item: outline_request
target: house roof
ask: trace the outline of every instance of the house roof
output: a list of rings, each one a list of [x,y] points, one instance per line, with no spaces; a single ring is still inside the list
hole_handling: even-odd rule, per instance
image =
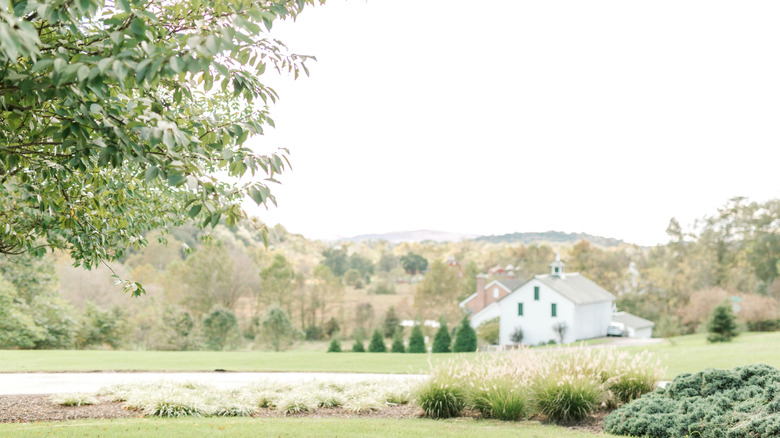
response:
[[[651,321],[645,319],[629,313],[621,311],[622,312],[617,312],[613,315],[612,319],[614,322],[618,322],[635,329],[639,329],[651,327],[654,327],[655,324]]]
[[[499,306],[498,302],[497,301],[492,303],[480,310],[480,311],[469,317],[470,320],[478,317],[485,313],[492,312]]]
[[[567,273],[561,276],[548,274],[535,276],[534,278],[556,291],[571,301],[576,305],[580,305],[596,303],[607,301],[614,301],[616,297],[591,280],[577,273]]]
[[[511,293],[522,285],[526,282],[526,280],[516,279],[512,279],[506,278],[508,279],[495,279],[489,284],[485,287],[486,289],[493,283],[498,283],[500,284]]]
[[[460,302],[459,305],[460,307],[464,307],[465,305],[477,296],[477,292],[475,292]]]

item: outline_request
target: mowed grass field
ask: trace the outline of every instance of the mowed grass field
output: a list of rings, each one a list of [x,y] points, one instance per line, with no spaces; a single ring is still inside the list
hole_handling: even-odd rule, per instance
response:
[[[171,372],[224,370],[250,372],[331,372],[413,374],[427,373],[432,366],[455,357],[467,359],[476,354],[434,354],[370,353],[327,353],[323,349],[318,351],[304,350],[294,350],[282,352],[225,352],[203,351],[170,352],[152,351],[60,350],[0,350],[0,372],[113,371],[167,371]]]
[[[671,338],[665,343],[641,347],[626,347],[625,350],[636,353],[647,350],[655,354],[667,368],[666,379],[672,379],[679,374],[687,372],[692,373],[708,368],[717,368],[730,369],[737,366],[759,363],[764,363],[780,369],[780,332],[765,333],[753,332],[746,332],[739,335],[730,342],[724,343],[707,343],[706,334],[689,335]]]
[[[243,418],[193,418],[167,419],[151,418],[62,422],[54,423],[0,424],[0,436],[27,437],[53,436],[60,437],[188,437],[204,436],[215,437],[330,437],[349,438],[368,437],[411,438],[488,436],[492,438],[554,438],[558,437],[589,438],[609,437],[613,435],[576,431],[560,427],[532,422],[502,422],[463,418],[448,420],[354,418]]]
[[[466,360],[475,357],[474,353],[464,354],[338,353],[326,353],[326,344],[304,345],[299,349],[281,352],[244,351],[228,352],[195,351],[187,352],[76,350],[0,350],[0,372],[83,371],[210,371],[214,370],[272,372],[330,372],[415,374],[428,372],[431,366],[455,358]],[[666,378],[671,379],[680,373],[701,371],[706,368],[727,368],[756,363],[763,363],[780,368],[780,333],[741,333],[730,343],[708,344],[705,333],[672,338],[661,344],[624,349],[635,354],[647,350],[655,354],[667,368]],[[343,342],[343,348],[350,348],[349,342]]]

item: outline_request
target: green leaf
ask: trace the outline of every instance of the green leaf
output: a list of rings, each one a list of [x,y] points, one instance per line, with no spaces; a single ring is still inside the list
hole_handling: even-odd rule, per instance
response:
[[[202,208],[202,204],[195,204],[197,205],[193,205],[187,213],[188,217],[193,218],[199,214]]]
[[[159,174],[159,169],[155,166],[151,166],[146,169],[145,174],[145,181],[149,182],[156,178]]]
[[[174,187],[179,186],[185,183],[187,179],[186,176],[183,175],[179,173],[173,173],[175,174],[170,174],[168,177],[168,185]]]

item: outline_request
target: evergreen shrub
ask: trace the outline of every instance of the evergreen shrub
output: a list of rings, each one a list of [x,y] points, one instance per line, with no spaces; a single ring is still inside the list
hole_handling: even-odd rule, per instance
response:
[[[446,322],[442,321],[439,328],[436,333],[434,339],[432,349],[432,353],[448,353],[452,351],[450,347],[452,340]]]
[[[476,331],[471,326],[467,316],[464,316],[457,330],[453,347],[453,351],[457,353],[462,352],[474,352],[477,348],[477,338]]]
[[[427,351],[423,334],[422,329],[420,325],[414,325],[410,334],[409,343],[407,351],[409,353],[426,353]]]
[[[396,353],[404,353],[405,349],[403,337],[403,332],[401,327],[397,326],[394,333],[391,348],[391,352]]]
[[[385,346],[382,333],[379,329],[375,329],[372,336],[369,346],[368,351],[374,353],[383,353],[387,351],[386,344]]]
[[[659,389],[628,404],[608,415],[605,420],[605,430],[609,433],[620,435],[666,437],[694,436],[704,438],[752,438],[780,436],[780,370],[764,364],[736,367],[732,370],[708,369],[694,374],[686,373],[678,376],[663,389]]]

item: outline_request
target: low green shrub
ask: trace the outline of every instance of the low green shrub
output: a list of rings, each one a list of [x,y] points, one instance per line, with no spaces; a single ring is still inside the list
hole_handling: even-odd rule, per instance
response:
[[[373,333],[369,345],[368,351],[374,353],[383,353],[387,351],[387,349],[383,339],[382,333],[377,327]]]
[[[424,337],[421,326],[417,324],[412,328],[410,336],[408,347],[406,351],[408,353],[426,353],[427,349],[425,343]]]
[[[418,390],[416,396],[417,401],[419,405],[423,410],[426,417],[436,419],[441,419],[459,416],[465,406],[466,396],[466,391],[454,381],[440,378],[434,378],[422,384]]]
[[[532,408],[527,390],[505,379],[489,382],[472,391],[471,398],[473,407],[479,411],[484,418],[493,418],[506,421],[518,421],[523,419],[528,416]]]
[[[537,410],[554,422],[565,422],[580,421],[590,414],[604,399],[604,391],[600,383],[593,378],[551,375],[540,378],[536,381],[533,388]]]
[[[337,338],[339,337],[333,337],[331,341],[328,348],[327,352],[342,352],[341,344],[339,339]]]
[[[708,369],[694,374],[686,373],[677,377],[663,389],[659,389],[628,404],[608,415],[605,420],[605,431],[618,435],[649,436],[661,438],[685,436],[694,436],[704,438],[753,438],[778,436],[780,429],[780,370],[767,365],[759,364],[727,370]]]

